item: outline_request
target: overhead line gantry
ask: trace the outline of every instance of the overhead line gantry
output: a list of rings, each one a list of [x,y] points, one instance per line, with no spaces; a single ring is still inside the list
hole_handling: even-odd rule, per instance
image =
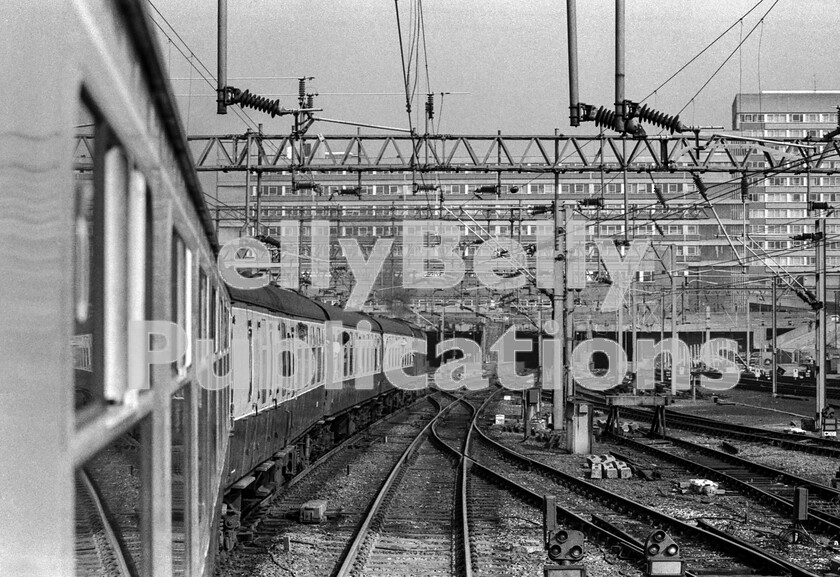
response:
[[[431,173],[486,172],[549,174],[606,172],[669,173],[746,173],[773,171],[819,175],[840,173],[840,141],[818,142],[801,139],[784,139],[765,141],[717,133],[708,137],[692,136],[672,136],[633,138],[621,136],[515,135],[427,135],[418,136],[385,134],[319,135],[296,139],[291,135],[260,135],[252,134],[200,135],[189,137],[198,171],[321,172],[346,172],[350,173],[415,171]],[[765,165],[757,170],[754,163],[759,158]],[[252,162],[260,156],[260,163]]]

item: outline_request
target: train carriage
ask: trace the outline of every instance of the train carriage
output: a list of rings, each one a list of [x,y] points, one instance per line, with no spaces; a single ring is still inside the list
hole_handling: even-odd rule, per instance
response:
[[[7,104],[0,127],[1,158],[0,235],[4,249],[0,290],[6,306],[0,348],[7,361],[4,379],[0,485],[4,510],[13,514],[0,528],[0,575],[56,576],[110,569],[136,575],[200,575],[212,566],[221,500],[218,489],[227,451],[228,392],[201,389],[197,375],[200,362],[226,364],[229,299],[215,268],[215,238],[143,2],[81,0],[68,3],[19,3],[0,23],[7,63],[2,91]],[[187,339],[178,339],[168,324],[158,325],[152,347],[165,349],[170,341],[184,343],[183,355],[145,371],[145,355],[131,355],[148,342],[149,319],[180,325]],[[197,338],[209,341],[208,358],[198,358]]]
[[[233,356],[231,416],[233,424],[225,483],[225,548],[234,547],[242,513],[263,497],[275,486],[361,427],[405,404],[416,396],[413,391],[404,391],[390,385],[382,368],[416,374],[425,370],[425,356],[413,354],[411,347],[416,335],[408,323],[344,310],[306,298],[295,292],[271,284],[257,289],[230,289],[233,306],[232,322]]]
[[[316,303],[293,292],[272,286],[253,290],[230,289],[233,301],[233,338],[247,344],[242,361],[243,379],[234,379],[231,413],[234,425],[227,484],[232,484],[298,437],[324,414],[323,388],[327,377],[323,367],[326,313]],[[308,344],[308,353],[299,357],[309,360],[313,366],[297,370],[291,363],[292,349],[281,350],[281,342],[294,338]]]
[[[71,3],[23,3],[0,22],[7,57],[15,62],[0,89],[8,104],[0,128],[0,186],[1,296],[7,305],[0,329],[0,354],[8,361],[2,379],[0,498],[8,520],[0,525],[0,575],[56,576],[85,574],[168,575],[210,575],[233,503],[229,498],[252,475],[252,491],[284,478],[358,426],[410,400],[415,395],[394,390],[380,373],[389,362],[415,373],[426,369],[424,356],[386,352],[393,332],[407,339],[412,330],[406,323],[342,311],[275,287],[262,291],[229,291],[218,273],[216,238],[143,1],[76,0]],[[273,356],[274,347],[290,341],[300,343],[305,353],[287,350]],[[371,378],[372,388],[355,386]],[[235,379],[244,365],[244,380]]]

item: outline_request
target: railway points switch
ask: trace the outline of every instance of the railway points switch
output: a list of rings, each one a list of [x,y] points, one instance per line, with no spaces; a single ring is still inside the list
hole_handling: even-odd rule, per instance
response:
[[[302,504],[300,510],[300,517],[299,519],[301,523],[309,523],[316,524],[326,520],[327,502],[326,500],[311,500]]]

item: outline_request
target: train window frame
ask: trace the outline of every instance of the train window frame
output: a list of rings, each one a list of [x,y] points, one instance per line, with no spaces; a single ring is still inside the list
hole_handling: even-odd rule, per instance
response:
[[[185,274],[186,280],[185,284],[186,296],[186,325],[184,328],[186,336],[185,343],[185,356],[184,365],[187,370],[193,365],[193,346],[194,332],[193,321],[195,317],[195,310],[196,304],[194,296],[195,291],[193,273],[194,262],[193,251],[186,245],[185,258]]]
[[[79,127],[92,128],[93,137],[91,178],[75,178],[76,205],[74,223],[75,246],[73,259],[74,275],[73,300],[74,340],[71,346],[83,348],[83,360],[89,360],[91,375],[88,388],[93,391],[94,401],[74,406],[77,428],[90,423],[110,404],[136,406],[138,396],[150,385],[142,381],[143,377],[128,370],[128,330],[130,321],[146,321],[151,306],[152,252],[151,194],[146,178],[121,140],[83,87],[79,99]],[[82,225],[81,191],[89,193],[90,210]],[[76,336],[85,324],[90,328],[89,338],[77,343]],[[74,165],[74,174],[86,173],[86,165]],[[74,376],[74,386],[79,380]]]
[[[173,373],[180,379],[186,378],[188,371],[192,364],[192,349],[194,304],[192,275],[193,259],[193,253],[182,236],[177,230],[173,230],[171,245],[171,307],[172,321],[181,328],[185,336],[184,353],[180,358],[173,363]]]
[[[211,284],[211,293],[209,307],[209,312],[210,316],[209,321],[209,329],[213,335],[211,337],[214,343],[213,352],[218,355],[221,351],[220,332],[220,301],[218,288],[215,284]]]
[[[127,389],[127,336],[128,304],[124,297],[126,292],[127,254],[128,250],[124,229],[128,221],[128,196],[130,184],[129,158],[121,143],[113,136],[106,144],[107,148],[104,154],[103,227],[104,250],[103,255],[103,319],[104,323],[103,342],[103,395],[106,402],[121,403]]]
[[[206,273],[202,267],[199,267],[198,274],[198,332],[198,339],[210,339],[209,311],[209,280]]]
[[[72,370],[74,393],[77,397],[74,407],[77,427],[87,422],[106,409],[103,374],[104,360],[101,344],[104,336],[104,273],[103,269],[104,255],[104,168],[101,161],[106,146],[111,137],[110,127],[90,98],[83,90],[80,96],[76,128],[92,129],[91,167],[88,171],[86,165],[74,165],[74,192],[75,196],[74,237],[76,245],[74,249],[73,336],[71,340],[74,361]],[[79,391],[85,391],[85,396],[79,397]],[[82,177],[86,172],[91,172],[89,177]]]

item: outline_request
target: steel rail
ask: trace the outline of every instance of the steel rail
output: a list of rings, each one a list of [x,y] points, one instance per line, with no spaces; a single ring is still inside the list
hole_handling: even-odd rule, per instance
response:
[[[521,463],[541,475],[552,479],[574,492],[581,493],[588,498],[618,505],[617,508],[648,522],[654,522],[676,534],[684,534],[705,542],[740,559],[746,560],[758,568],[773,569],[782,573],[789,572],[794,577],[816,577],[816,574],[787,560],[748,544],[737,543],[733,540],[686,523],[592,483],[565,473],[539,461],[530,458],[501,444],[487,436],[482,430],[475,428],[483,441],[502,454]]]
[[[717,437],[730,438],[776,446],[786,449],[824,456],[840,458],[840,443],[830,440],[817,437],[807,437],[730,423],[714,419],[696,416],[669,410],[667,414],[668,427],[706,434]],[[649,422],[653,420],[654,416],[652,412],[644,409],[637,409],[630,407],[621,407],[622,415]],[[608,406],[604,401],[593,396],[587,396],[586,400],[604,408]]]
[[[723,433],[730,437],[749,441],[759,442],[788,449],[806,452],[819,455],[840,458],[840,444],[836,441],[818,437],[804,436],[752,427],[688,414],[672,410],[668,411],[669,421],[677,428],[691,430],[716,432],[716,437]]]
[[[591,521],[559,505],[555,505],[558,517],[568,520],[568,527],[580,530],[590,538],[600,543],[619,550],[619,556],[630,556],[640,563],[644,561],[644,544],[608,522],[593,515]],[[468,474],[474,474],[490,481],[504,488],[535,508],[540,508],[545,497],[539,494],[468,456],[474,430],[479,430],[476,421],[480,412],[491,399],[491,395],[478,409],[467,399],[461,399],[462,403],[468,405],[474,414],[461,453],[447,444],[443,443],[452,454],[463,457]],[[686,577],[695,577],[692,573],[686,571]]]
[[[111,564],[120,576],[128,576],[132,574],[127,565],[125,544],[119,539],[112,525],[111,517],[106,510],[99,492],[91,477],[85,469],[81,468],[77,474],[77,488],[84,493],[80,497],[90,502],[95,510],[95,515],[101,526],[101,530],[111,558]],[[100,559],[100,564],[105,562],[105,559]],[[76,562],[80,561],[77,556]]]
[[[438,406],[438,412],[422,429],[401,455],[388,476],[380,487],[363,520],[359,526],[353,539],[343,554],[341,563],[334,577],[348,577],[354,572],[367,537],[370,528],[385,502],[388,494],[396,485],[401,476],[410,456],[424,443],[433,425],[442,414],[444,410],[436,399],[429,397],[432,402]],[[452,401],[447,407],[453,405],[458,401]]]
[[[676,446],[734,465],[756,472],[772,479],[780,480],[788,485],[794,486],[807,487],[810,493],[828,501],[840,501],[840,491],[832,488],[786,472],[715,449],[670,436],[659,436],[664,440],[670,442]],[[809,506],[809,512],[813,512],[815,516],[834,524],[840,526],[840,517],[816,509],[812,510]]]
[[[454,459],[458,460],[458,477],[456,485],[456,505],[459,522],[461,544],[458,553],[461,559],[464,577],[473,577],[473,554],[470,537],[468,503],[468,495],[467,482],[469,474],[469,466],[464,456],[465,449],[471,432],[469,428],[461,444],[460,451],[454,448],[441,437],[437,430],[439,419],[433,423],[431,430],[431,440],[445,452],[449,453]],[[471,404],[457,397],[455,401],[442,412],[442,416],[450,411],[459,402],[463,402],[474,414],[475,410]]]
[[[778,507],[791,514],[795,511],[793,502],[778,495],[760,488],[753,484],[739,479],[727,473],[703,464],[669,452],[665,450],[629,438],[611,434],[612,439],[617,443],[628,446],[635,450],[649,454],[666,461],[677,464],[686,469],[700,472],[709,478],[717,480],[738,488],[743,493],[748,494],[757,500]],[[832,537],[840,534],[840,525],[836,517],[823,515],[819,510],[808,509],[809,521],[824,531],[830,532]]]

